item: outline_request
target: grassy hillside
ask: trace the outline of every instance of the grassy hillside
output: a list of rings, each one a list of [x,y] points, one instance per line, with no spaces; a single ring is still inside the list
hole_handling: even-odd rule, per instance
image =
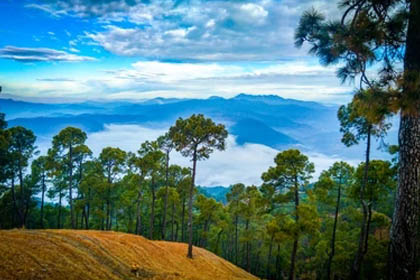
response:
[[[10,231],[0,231],[0,279],[82,279],[86,280],[95,279],[204,279],[258,279],[243,270],[226,261],[210,252],[200,248],[194,248],[194,260],[186,257],[187,248],[186,244],[173,242],[153,241],[135,235],[112,232],[94,231],[52,230],[12,230]]]

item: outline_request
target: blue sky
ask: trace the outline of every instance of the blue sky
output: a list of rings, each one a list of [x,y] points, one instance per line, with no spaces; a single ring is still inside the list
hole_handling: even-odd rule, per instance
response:
[[[312,7],[319,9],[331,17],[336,14],[336,4],[332,1],[257,0],[253,1],[198,1],[78,0],[2,0],[0,4],[0,79],[5,95],[21,99],[40,100],[49,102],[62,101],[136,99],[159,97],[180,97],[203,98],[215,95],[225,97],[230,97],[242,92],[253,94],[276,94],[284,97],[328,103],[344,103],[350,99],[353,85],[341,85],[335,75],[335,67],[323,68],[315,58],[308,56],[305,49],[296,49],[293,44],[293,33],[302,12]]]

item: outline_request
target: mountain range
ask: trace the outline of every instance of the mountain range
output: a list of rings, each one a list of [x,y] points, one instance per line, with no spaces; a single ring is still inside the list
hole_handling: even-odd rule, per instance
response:
[[[297,147],[302,150],[344,157],[354,157],[355,152],[362,152],[361,147],[355,147],[348,150],[340,141],[339,124],[336,115],[338,106],[283,98],[275,95],[256,95],[240,94],[232,98],[212,97],[205,99],[172,99],[159,98],[136,101],[94,102],[52,104],[21,101],[10,99],[0,99],[0,111],[6,113],[6,118],[10,127],[19,125],[32,129],[37,136],[50,137],[69,125],[78,127],[89,133],[97,132],[103,130],[107,124],[133,124],[151,128],[168,128],[179,117],[185,118],[195,113],[201,113],[213,119],[226,125],[230,134],[234,135],[237,143],[241,145],[248,143],[262,144],[277,149],[282,149],[292,147]]]

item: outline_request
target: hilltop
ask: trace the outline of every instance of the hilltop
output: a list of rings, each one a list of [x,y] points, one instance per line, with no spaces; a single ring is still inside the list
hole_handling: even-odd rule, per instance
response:
[[[194,247],[194,260],[186,258],[187,244],[182,243],[159,241],[151,241],[140,236],[115,232],[75,230],[11,230],[9,231],[0,231],[0,279],[82,279],[86,280],[109,279],[187,279],[193,280],[208,279],[258,279],[229,262],[202,248]]]

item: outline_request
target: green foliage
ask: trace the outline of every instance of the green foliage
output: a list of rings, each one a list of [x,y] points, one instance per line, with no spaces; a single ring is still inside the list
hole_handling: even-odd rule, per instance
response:
[[[72,127],[68,127],[58,132],[60,133],[53,137],[52,145],[53,151],[57,153],[58,154],[65,155],[70,152],[69,150],[79,146],[80,145],[84,144],[85,140],[86,142],[87,137],[86,133],[81,130],[77,128]]]
[[[117,175],[123,171],[123,169],[126,159],[126,153],[120,149],[118,148],[117,148],[108,147],[104,148],[99,156],[99,160],[104,169],[104,171],[108,179],[109,183],[112,183]]]
[[[180,151],[183,156],[188,157],[194,157],[198,160],[207,159],[214,149],[221,150],[225,150],[225,140],[227,136],[227,132],[223,124],[216,124],[209,118],[205,118],[202,114],[194,115],[186,119],[179,118],[176,122],[175,125],[170,128],[169,132],[169,136],[174,144],[177,151]]]
[[[342,191],[345,192],[347,187],[353,184],[353,178],[354,168],[347,163],[342,161],[340,162],[336,162],[327,170],[322,172],[319,178],[314,187],[315,193],[319,202],[324,204],[330,207],[335,207],[338,193],[338,187],[342,188]]]
[[[323,65],[335,64],[339,62],[343,64],[337,72],[337,76],[344,82],[348,79],[355,79],[357,75],[361,75],[361,83],[371,83],[366,76],[366,69],[368,65],[381,62],[383,64],[377,68],[382,78],[383,83],[395,77],[395,62],[403,58],[404,39],[408,20],[407,7],[400,1],[372,1],[342,1],[339,6],[343,11],[341,20],[329,21],[319,12],[313,9],[303,13],[295,33],[295,46],[300,47],[307,42],[311,47],[309,53],[318,56]]]
[[[274,161],[277,165],[274,167],[270,167],[267,172],[263,173],[262,178],[265,183],[273,186],[277,188],[280,193],[284,190],[289,190],[293,188],[305,187],[308,183],[308,181],[311,177],[311,175],[314,171],[314,167],[313,163],[308,162],[308,157],[300,153],[300,150],[291,149],[280,153],[275,157]]]
[[[36,149],[35,145],[36,137],[31,130],[26,129],[20,126],[16,126],[18,127],[13,127],[8,129],[9,133],[9,137],[8,156],[12,164],[15,168],[26,168],[28,165],[29,159],[33,156]]]
[[[381,100],[381,98],[372,97],[374,90],[370,89],[365,91],[359,91],[348,105],[341,105],[338,111],[338,118],[340,122],[340,130],[343,134],[342,141],[346,146],[350,146],[358,144],[360,140],[366,140],[370,135],[380,138],[386,137],[386,132],[390,129],[391,124],[386,122],[386,119],[389,115],[385,105],[381,105],[377,100]]]
[[[370,162],[368,172],[368,182],[364,191],[364,197],[373,208],[374,210],[379,204],[382,211],[392,216],[393,198],[396,186],[396,170],[392,166],[390,162],[381,160],[374,160]],[[358,167],[355,173],[355,182],[349,190],[349,194],[351,198],[356,199],[360,196],[363,175],[365,164],[361,163]]]

